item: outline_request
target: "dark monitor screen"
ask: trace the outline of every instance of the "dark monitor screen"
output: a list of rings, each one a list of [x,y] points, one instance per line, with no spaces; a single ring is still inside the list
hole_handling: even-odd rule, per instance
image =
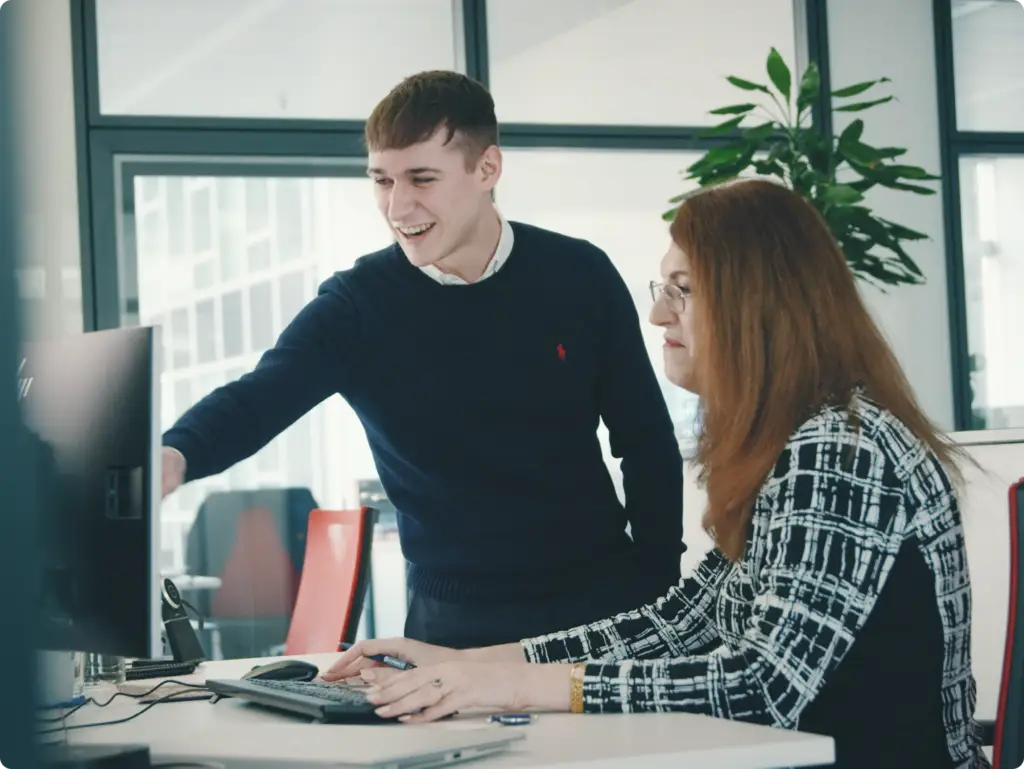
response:
[[[82,334],[26,345],[19,370],[18,395],[31,437],[40,478],[49,479],[38,493],[40,521],[40,648],[55,650],[78,650],[139,657],[159,656],[161,648],[157,607],[158,548],[159,462],[157,336],[152,328],[128,328]]]

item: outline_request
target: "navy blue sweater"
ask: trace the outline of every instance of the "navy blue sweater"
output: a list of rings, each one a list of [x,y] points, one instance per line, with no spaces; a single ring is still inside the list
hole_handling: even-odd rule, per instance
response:
[[[396,245],[359,259],[352,268],[329,277],[250,374],[211,393],[183,415],[164,437],[164,444],[179,449],[187,460],[187,481],[215,474],[254,454],[310,409],[337,392],[352,406],[364,425],[381,482],[396,510],[403,552],[410,565],[410,586],[440,600],[534,599],[574,590],[602,575],[643,586],[651,601],[678,580],[682,533],[682,464],[670,417],[643,343],[637,313],[625,285],[607,256],[593,244],[514,222],[514,247],[506,264],[492,277],[471,285],[442,286],[411,265]],[[622,460],[627,506],[620,505],[595,435],[601,417],[608,426],[613,453]]]

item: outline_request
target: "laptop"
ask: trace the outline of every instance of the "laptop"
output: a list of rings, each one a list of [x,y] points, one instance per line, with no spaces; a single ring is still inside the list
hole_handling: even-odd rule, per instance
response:
[[[190,732],[184,740],[181,735],[163,736],[149,745],[153,761],[162,765],[209,765],[224,769],[309,769],[324,767],[335,769],[434,769],[501,754],[526,736],[523,729],[489,725],[476,721],[457,721],[419,725],[344,725],[284,722],[220,723]]]

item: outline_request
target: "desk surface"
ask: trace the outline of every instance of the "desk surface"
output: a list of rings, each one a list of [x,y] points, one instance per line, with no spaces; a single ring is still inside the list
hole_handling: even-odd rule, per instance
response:
[[[506,753],[472,763],[482,769],[583,769],[677,769],[682,766],[710,769],[761,769],[828,764],[834,759],[832,738],[684,714],[588,715],[541,713],[533,725],[518,727],[489,725],[484,714],[466,714],[449,721],[426,725],[349,726],[306,723],[231,699],[212,704],[204,700],[162,703],[127,724],[68,731],[71,742],[149,743],[154,761],[186,758],[197,761],[213,757],[203,753],[203,746],[229,743],[239,759],[252,758],[252,766],[280,763],[292,766],[329,766],[344,762],[343,744],[356,739],[379,739],[382,728],[397,739],[404,734],[414,740],[414,730],[521,729],[526,738],[512,744]],[[68,720],[68,725],[114,720],[130,715],[143,706],[122,696],[102,710],[87,705]],[[232,660],[204,664],[196,674],[175,680],[200,682],[206,678],[235,678],[263,660]],[[324,670],[338,655],[322,654],[301,656]],[[333,735],[326,743],[320,736]],[[131,682],[134,689],[144,682]]]

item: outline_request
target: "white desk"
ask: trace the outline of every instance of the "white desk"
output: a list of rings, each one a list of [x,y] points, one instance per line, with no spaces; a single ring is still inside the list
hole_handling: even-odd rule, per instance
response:
[[[307,723],[229,698],[213,704],[205,700],[161,703],[129,723],[67,732],[71,742],[140,743],[149,744],[153,761],[210,759],[201,746],[229,742],[239,758],[253,760],[237,766],[329,766],[343,761],[345,743],[360,739],[380,739],[384,729],[392,740],[418,729],[521,729],[527,735],[505,753],[470,764],[481,769],[677,769],[681,767],[711,769],[776,769],[782,767],[830,764],[834,758],[832,738],[684,714],[589,715],[541,714],[532,726],[508,727],[487,724],[485,716],[473,713],[430,725],[402,725],[352,726]],[[127,716],[143,706],[126,698],[120,698],[103,710],[88,705],[69,719],[68,724],[108,721]],[[263,660],[232,660],[205,664],[196,674],[178,680],[201,682],[206,678],[235,678]],[[324,670],[338,655],[320,654],[301,656]],[[325,759],[322,734],[337,734],[336,746]],[[260,748],[248,744],[250,737]]]

